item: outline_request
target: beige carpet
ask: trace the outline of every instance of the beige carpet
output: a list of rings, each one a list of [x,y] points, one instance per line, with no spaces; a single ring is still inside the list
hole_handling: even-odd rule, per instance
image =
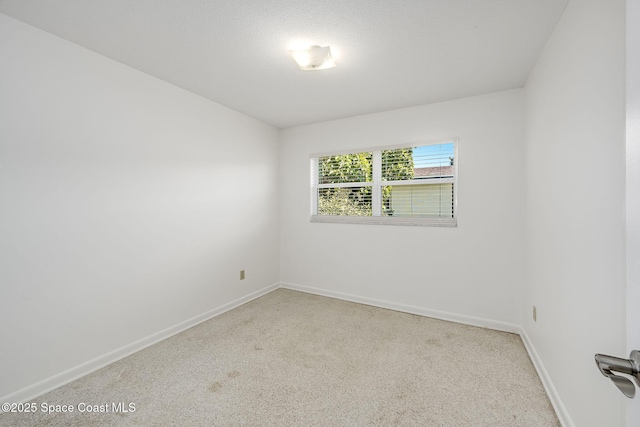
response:
[[[34,400],[38,408],[37,414],[1,414],[1,426],[38,426],[42,425],[79,426],[109,425],[169,426],[439,426],[558,426],[558,421],[519,336],[422,317],[298,292],[280,289],[124,359]],[[40,412],[43,401],[49,405],[75,405],[74,413],[46,415]],[[78,412],[79,404],[105,405],[109,413]],[[135,412],[114,412],[113,403],[135,404]]]

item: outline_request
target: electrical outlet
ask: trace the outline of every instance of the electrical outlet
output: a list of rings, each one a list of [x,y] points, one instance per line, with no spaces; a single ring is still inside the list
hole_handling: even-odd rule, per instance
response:
[[[537,322],[537,309],[535,305],[533,307],[533,313],[532,311],[533,317],[534,322]]]
[[[244,280],[245,278],[245,270],[241,270],[240,273],[240,280]]]

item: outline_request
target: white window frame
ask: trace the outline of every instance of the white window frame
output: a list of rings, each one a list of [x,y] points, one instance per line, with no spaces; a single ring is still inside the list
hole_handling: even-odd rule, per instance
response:
[[[338,223],[392,225],[449,227],[457,227],[458,209],[458,167],[459,163],[458,144],[458,138],[448,138],[425,142],[420,142],[338,151],[310,154],[311,184],[311,209],[310,221],[321,223]],[[454,143],[454,178],[435,178],[427,180],[429,184],[453,183],[453,218],[394,217],[381,215],[382,186],[393,185],[416,185],[416,181],[424,181],[422,180],[382,181],[381,174],[382,151],[388,150],[421,146],[444,144],[447,143]],[[373,166],[372,175],[372,182],[360,182],[335,184],[318,184],[318,178],[319,158],[323,157],[348,154],[362,153],[364,152],[372,152],[372,160]],[[372,216],[318,215],[318,202],[319,190],[323,188],[350,187],[362,187],[367,186],[372,187]]]

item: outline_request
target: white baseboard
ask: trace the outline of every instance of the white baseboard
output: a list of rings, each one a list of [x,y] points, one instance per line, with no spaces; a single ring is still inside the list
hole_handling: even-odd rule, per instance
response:
[[[521,327],[520,335],[527,351],[538,374],[557,415],[563,427],[576,427],[569,413],[563,403],[543,363],[525,330]]]
[[[218,307],[129,344],[60,373],[0,398],[0,402],[25,402],[89,374],[95,371],[181,332],[266,294],[278,288],[280,284],[276,283]]]
[[[279,287],[333,298],[414,314],[474,326],[484,327],[495,330],[519,334],[549,398],[562,426],[567,427],[574,427],[574,424],[530,339],[521,326],[504,322],[446,312],[365,297],[285,282],[281,282]]]
[[[280,282],[280,287],[284,288],[339,299],[392,310],[434,318],[463,324],[519,334],[522,329],[519,325],[488,319],[435,310],[393,302],[349,294],[301,285],[285,282]]]

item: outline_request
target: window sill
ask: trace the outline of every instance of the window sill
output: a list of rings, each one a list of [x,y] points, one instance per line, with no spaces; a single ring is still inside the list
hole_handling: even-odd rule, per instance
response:
[[[312,215],[309,222],[326,223],[363,224],[384,225],[417,226],[440,227],[457,227],[457,218],[406,218],[392,217],[354,216],[341,216],[319,215]]]

